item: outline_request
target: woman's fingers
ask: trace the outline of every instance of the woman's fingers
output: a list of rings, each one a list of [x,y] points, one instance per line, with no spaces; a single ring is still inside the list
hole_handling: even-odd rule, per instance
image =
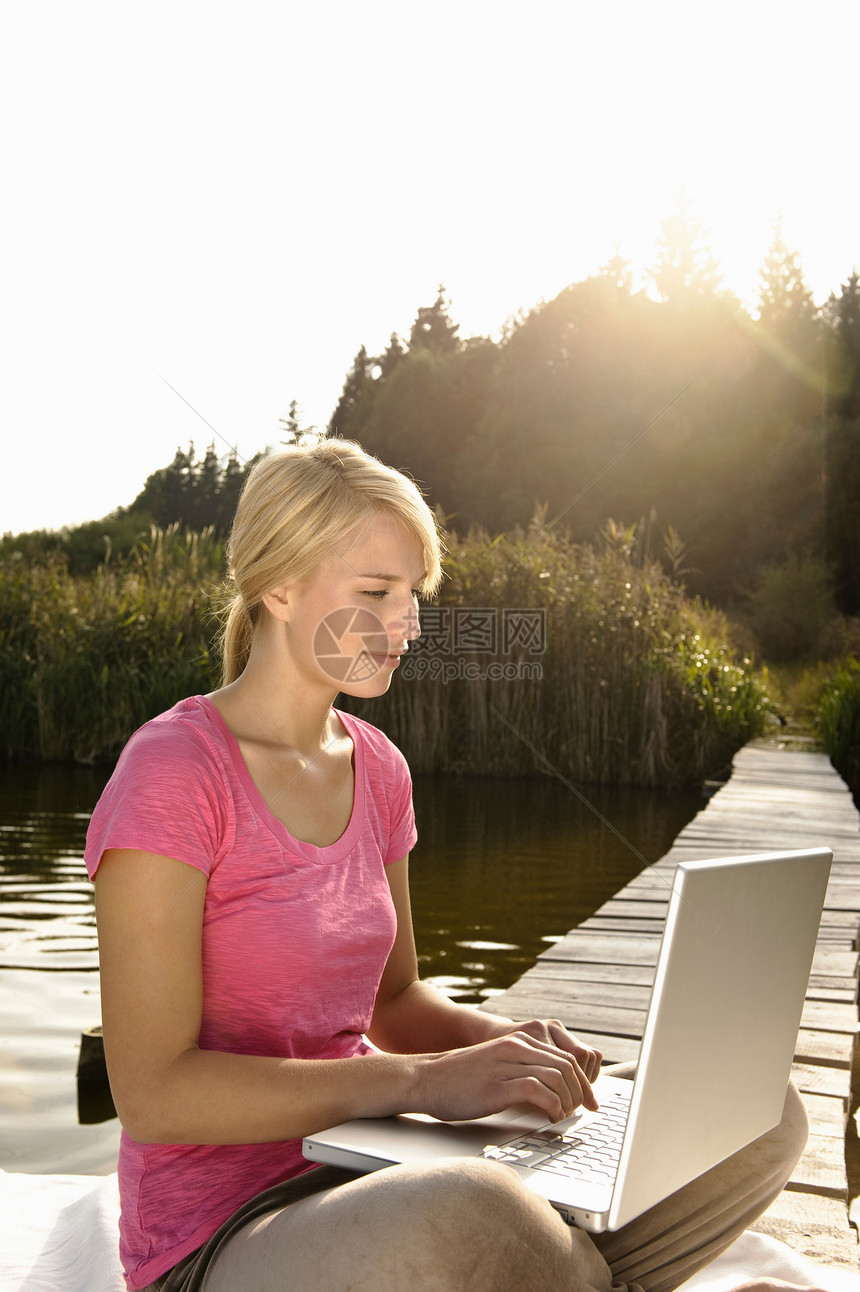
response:
[[[564,1050],[556,1046],[529,1038],[532,1044],[536,1046],[547,1056],[543,1064],[537,1065],[546,1071],[548,1078],[547,1083],[549,1087],[558,1091],[561,1101],[561,1113],[554,1121],[570,1116],[581,1105],[595,1111],[598,1105],[591,1087],[590,1077],[573,1052]],[[556,1072],[564,1082],[564,1089],[559,1088],[555,1078],[549,1075]]]
[[[476,1075],[482,1067],[489,1072],[491,1081],[495,1083],[494,1107],[486,1111],[499,1111],[504,1107],[520,1102],[529,1102],[544,1111],[550,1120],[557,1121],[569,1116],[582,1104],[592,1109],[597,1107],[589,1080],[575,1057],[571,1052],[524,1032],[512,1032],[506,1036],[475,1047],[463,1053],[474,1062]]]
[[[593,1082],[599,1075],[603,1057],[600,1050],[586,1046],[557,1019],[534,1020],[516,1025],[517,1029],[535,1038],[544,1040],[567,1053],[572,1054],[584,1072],[589,1082]]]
[[[471,1119],[497,1112],[518,1103],[529,1103],[543,1112],[553,1122],[571,1116],[579,1106],[594,1110],[598,1107],[592,1088],[589,1073],[599,1069],[599,1055],[577,1044],[562,1028],[565,1046],[556,1044],[545,1030],[543,1036],[534,1036],[533,1031],[542,1029],[536,1023],[531,1030],[517,1029],[470,1047],[421,1057],[421,1105],[412,1111],[428,1112],[443,1120]],[[584,1066],[576,1056],[582,1052]]]

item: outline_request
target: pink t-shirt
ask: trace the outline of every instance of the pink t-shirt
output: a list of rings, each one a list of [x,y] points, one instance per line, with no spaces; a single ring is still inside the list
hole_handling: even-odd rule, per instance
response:
[[[361,1037],[370,1024],[376,992],[395,935],[395,916],[384,866],[408,854],[416,838],[408,769],[402,756],[381,732],[349,714],[338,713],[354,744],[355,787],[353,811],[346,831],[337,842],[324,848],[294,839],[268,809],[249,774],[236,741],[215,706],[206,697],[192,697],[141,728],[129,741],[94,811],[88,832],[85,859],[91,877],[107,848],[133,849],[169,856],[198,869],[208,877],[203,926],[203,1005],[199,1047],[242,1054],[310,1058],[350,1057],[368,1051]],[[118,1165],[121,1202],[120,1249],[129,1289],[141,1289],[198,1247],[249,1197],[308,1168],[299,1141],[246,1145],[166,1145],[137,1143],[122,1131]]]

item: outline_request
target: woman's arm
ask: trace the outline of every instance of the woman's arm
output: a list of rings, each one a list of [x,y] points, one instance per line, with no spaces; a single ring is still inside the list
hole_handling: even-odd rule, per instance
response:
[[[558,1020],[532,1020],[520,1022],[487,1014],[469,1006],[456,1004],[419,979],[408,885],[408,857],[387,866],[388,879],[397,915],[397,936],[379,988],[369,1039],[383,1049],[397,1053],[419,1053],[466,1047],[513,1034],[523,1034],[569,1053],[580,1066],[589,1084],[599,1075],[602,1056],[600,1051],[581,1045]]]
[[[126,1132],[140,1142],[223,1144],[265,1142],[298,1138],[348,1119],[412,1111],[464,1117],[484,1115],[516,1102],[531,1102],[555,1119],[569,1115],[582,1099],[574,1062],[552,1045],[511,1036],[453,1055],[378,1054],[331,1060],[286,1059],[238,1055],[198,1048],[202,1009],[202,928],[206,881],[201,872],[175,859],[140,852],[107,850],[96,872],[96,907],[99,930],[102,1006],[106,1056],[115,1104]]]
[[[295,1138],[351,1117],[382,1115],[409,1103],[415,1075],[413,1061],[395,1056],[313,1061],[237,1055],[198,1049],[202,1004],[201,944],[206,877],[193,867],[163,856],[109,849],[100,862],[95,880],[105,1049],[113,1096],[126,1132],[141,1142],[196,1143],[254,1143]]]

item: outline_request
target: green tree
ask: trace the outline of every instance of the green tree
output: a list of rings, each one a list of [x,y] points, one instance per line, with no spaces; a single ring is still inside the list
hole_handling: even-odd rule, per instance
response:
[[[599,271],[600,275],[607,278],[614,286],[619,294],[627,296],[631,295],[633,284],[632,264],[621,255],[620,248],[616,247],[615,253],[605,265],[601,266]]]
[[[416,319],[411,329],[409,345],[411,350],[427,349],[440,354],[451,354],[459,348],[460,342],[458,336],[459,326],[451,320],[444,286],[440,285],[437,297],[432,306],[419,308]]]
[[[783,238],[781,220],[774,224],[772,240],[760,273],[759,304],[759,322],[770,331],[790,338],[809,330],[816,314],[812,294],[805,281],[798,253],[789,249]]]
[[[249,463],[241,465],[234,449],[222,465],[212,442],[201,460],[196,457],[193,443],[186,452],[178,448],[171,464],[152,473],[125,514],[145,516],[163,529],[175,524],[196,530],[213,526],[223,534],[231,523],[240,489],[248,473],[260,455],[256,455]]]
[[[826,551],[834,570],[837,602],[841,611],[849,615],[860,614],[860,278],[855,270],[842,286],[840,295],[831,297],[825,314],[830,330],[830,358],[828,378],[828,408],[826,470]]]
[[[860,420],[834,417],[827,423],[826,484],[826,552],[834,574],[836,600],[840,610],[847,615],[860,615]]]
[[[240,493],[251,467],[262,455],[256,454],[249,464],[241,464],[235,446],[229,453],[223,469],[218,504],[217,520],[214,521],[219,532],[224,534],[232,522]]]
[[[703,221],[688,211],[686,198],[682,196],[676,213],[662,223],[656,264],[650,273],[661,299],[672,306],[684,307],[700,298],[715,295],[722,277],[718,262],[712,254]]]
[[[389,344],[384,353],[375,362],[379,370],[378,379],[384,381],[391,376],[394,371],[406,356],[407,350],[397,332],[392,332],[390,337]]]
[[[297,400],[293,399],[290,403],[287,418],[279,418],[279,423],[283,430],[285,438],[282,442],[286,445],[298,444],[304,432],[300,424],[299,408]]]
[[[359,412],[372,394],[374,382],[370,374],[379,361],[369,357],[366,347],[362,344],[347,374],[340,398],[328,423],[327,430],[330,435],[335,435],[345,438],[353,438],[359,429],[358,423]]]
[[[189,508],[189,498],[192,491],[195,466],[195,450],[192,442],[186,452],[178,447],[172,461],[168,466],[158,469],[147,478],[143,488],[131,505],[131,510],[148,513],[158,526],[165,528],[176,522],[185,525],[190,523]]]
[[[841,288],[839,296],[831,295],[825,314],[831,332],[831,358],[828,385],[828,403],[830,411],[835,416],[849,419],[860,418],[860,277],[855,269]]]
[[[445,354],[423,347],[411,351],[386,381],[380,383],[375,401],[358,437],[365,448],[414,476],[424,486],[432,504],[440,504],[447,513],[474,505],[474,477],[463,469],[465,451],[483,416],[497,358],[496,346],[486,339],[470,339],[454,353]]]

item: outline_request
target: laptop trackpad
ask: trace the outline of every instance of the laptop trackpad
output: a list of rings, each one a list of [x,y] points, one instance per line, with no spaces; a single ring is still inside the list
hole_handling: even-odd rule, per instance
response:
[[[499,1112],[477,1119],[444,1121],[444,1126],[461,1127],[507,1128],[513,1124],[526,1130],[536,1130],[547,1125],[547,1114],[530,1105],[523,1104],[512,1106]],[[429,1115],[418,1113],[399,1114],[402,1120],[426,1123],[438,1127],[441,1122]]]

